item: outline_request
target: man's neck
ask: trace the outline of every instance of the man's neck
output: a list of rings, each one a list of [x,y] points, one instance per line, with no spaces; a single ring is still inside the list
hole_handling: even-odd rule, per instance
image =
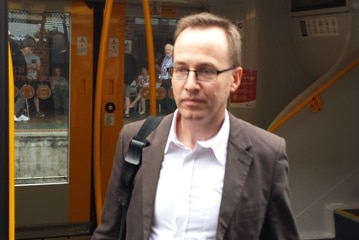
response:
[[[220,121],[216,121],[214,120],[210,121],[200,120],[192,120],[184,119],[178,114],[176,125],[176,130],[177,138],[185,145],[193,149],[198,141],[204,141],[209,139],[215,136],[218,132],[223,124],[224,118]]]

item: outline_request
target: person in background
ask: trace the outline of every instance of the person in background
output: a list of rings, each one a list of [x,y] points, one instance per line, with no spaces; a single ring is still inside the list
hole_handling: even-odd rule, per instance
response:
[[[61,74],[61,67],[56,65],[53,69],[53,71],[52,75],[50,79],[50,84],[54,102],[54,106],[55,116],[57,120],[59,120],[59,116],[62,115],[67,117],[69,112],[69,84],[67,80]]]
[[[142,114],[146,113],[146,99],[144,99],[141,95],[141,91],[143,88],[144,87],[148,87],[149,85],[149,77],[148,70],[146,67],[142,67],[141,69],[141,73],[137,78],[137,85],[140,90],[139,91],[136,97],[130,104],[130,108],[134,108],[135,107],[137,102],[140,101],[141,101],[141,111],[138,113],[142,115]]]
[[[15,116],[14,118],[16,122],[23,121],[27,121],[30,119],[29,116],[25,116],[24,113],[25,106],[27,100],[22,96],[20,90],[23,86],[27,84],[28,78],[27,74],[28,72],[28,67],[26,62],[25,57],[32,53],[31,49],[34,47],[34,41],[26,37],[20,44],[18,49],[13,53],[12,57],[14,69],[14,80],[15,86],[18,90],[18,94],[15,97]]]
[[[37,54],[33,53],[33,47],[30,47],[30,52],[26,55],[25,56],[25,60],[27,64],[27,76],[28,82],[33,88],[35,92],[33,99],[34,104],[35,108],[36,111],[35,116],[39,117],[43,117],[46,115],[40,111],[40,104],[38,96],[36,94],[38,88],[40,83],[38,77],[38,72],[40,71],[41,63],[40,57]],[[35,46],[36,42],[34,38],[30,36],[26,36],[27,41],[32,41],[31,46]]]
[[[177,107],[175,112],[164,117],[156,129],[151,132],[147,139],[149,143],[142,157],[142,164],[135,178],[131,200],[127,213],[126,240],[191,239],[255,240],[298,240],[299,236],[291,208],[289,193],[288,172],[289,167],[285,139],[236,117],[227,110],[228,97],[240,86],[242,73],[241,60],[241,39],[237,28],[229,19],[205,12],[184,17],[178,21],[175,34],[173,67],[171,71],[173,92]],[[119,196],[122,189],[120,177],[123,164],[131,138],[135,136],[144,121],[137,121],[125,125],[121,131],[117,146],[100,225],[94,230],[93,240],[118,238],[121,215]]]
[[[60,32],[56,32],[51,35],[50,40],[50,67],[51,73],[49,74],[52,74],[54,67],[60,67],[61,69],[62,76],[66,79],[70,79],[69,72],[69,55],[68,44],[68,40],[64,33]]]
[[[131,86],[132,82],[136,79],[137,70],[136,69],[136,60],[134,56],[130,53],[128,49],[127,49],[125,53],[125,59],[124,78],[124,84],[125,104],[125,117],[128,118],[130,117],[129,111],[130,109],[130,98]]]
[[[159,80],[161,83],[161,87],[162,87],[167,90],[165,91],[168,93],[172,86],[171,77],[169,73],[169,69],[172,67],[173,61],[173,45],[169,43],[167,44],[166,44],[164,48],[165,52],[165,56],[162,61],[161,66],[156,65],[158,66],[155,68],[159,69]],[[174,100],[169,97],[167,93],[165,97],[165,98],[161,100],[158,101],[161,106],[161,111],[165,114],[171,113],[172,112],[176,109],[176,105]]]

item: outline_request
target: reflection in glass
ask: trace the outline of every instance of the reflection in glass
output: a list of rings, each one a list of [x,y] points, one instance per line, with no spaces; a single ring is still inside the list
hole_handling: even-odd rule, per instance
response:
[[[9,10],[9,38],[13,59],[15,86],[15,134],[16,184],[35,184],[68,182],[68,142],[70,74],[69,63],[69,38],[70,14],[61,12],[32,12],[25,10]]]
[[[141,76],[143,74],[142,69],[148,69],[148,62],[145,25],[144,18],[138,17],[126,17],[126,35],[125,46],[127,46],[131,49],[131,53],[135,56],[137,68],[137,76]],[[176,27],[177,19],[159,18],[151,18],[153,37],[154,42],[155,60],[155,65],[161,65],[162,62],[165,56],[164,47],[167,43],[173,43],[172,37]],[[149,88],[142,88],[141,84],[139,84],[136,77],[131,84],[130,99],[133,104],[132,105],[129,111],[129,118],[124,118],[124,124],[147,117],[149,113]],[[173,99],[173,92],[171,88],[165,89],[161,84],[161,80],[156,78],[156,98],[157,102],[156,106],[158,115],[163,115],[168,113],[161,106],[160,102],[167,98]],[[145,98],[140,100],[141,104],[135,104],[138,98],[142,93]],[[155,77],[159,76],[159,69],[155,68]]]

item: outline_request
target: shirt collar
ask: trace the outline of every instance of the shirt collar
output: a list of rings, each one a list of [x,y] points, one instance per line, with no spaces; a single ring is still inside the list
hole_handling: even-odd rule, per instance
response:
[[[216,135],[209,139],[204,141],[198,141],[196,144],[204,148],[210,148],[213,152],[216,158],[221,164],[225,164],[227,151],[227,146],[229,135],[230,128],[229,115],[227,110],[225,110],[225,118],[223,123],[220,129]],[[182,147],[186,147],[178,140],[176,132],[176,120],[178,116],[178,109],[174,113],[174,121],[172,121],[164,153],[167,153],[169,149],[172,144]]]

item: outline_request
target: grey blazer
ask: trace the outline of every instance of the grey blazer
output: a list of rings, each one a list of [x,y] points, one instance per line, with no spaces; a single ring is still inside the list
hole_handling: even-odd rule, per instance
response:
[[[228,153],[225,172],[223,189],[218,222],[216,240],[251,240],[257,239],[286,240],[299,239],[297,230],[290,206],[288,179],[288,163],[284,139],[237,118],[230,114],[230,133],[228,145]],[[160,173],[164,150],[173,116],[171,113],[164,118],[160,124],[148,137],[150,145],[143,150],[142,165],[136,176],[132,197],[127,216],[127,240],[149,240],[153,215],[153,209],[158,179]],[[123,159],[127,151],[130,139],[135,136],[143,121],[126,124],[120,134],[118,142],[111,176],[108,187],[102,215],[101,223],[95,230],[92,237],[93,240],[112,240],[118,239],[120,216],[119,193],[120,187],[120,176]]]

